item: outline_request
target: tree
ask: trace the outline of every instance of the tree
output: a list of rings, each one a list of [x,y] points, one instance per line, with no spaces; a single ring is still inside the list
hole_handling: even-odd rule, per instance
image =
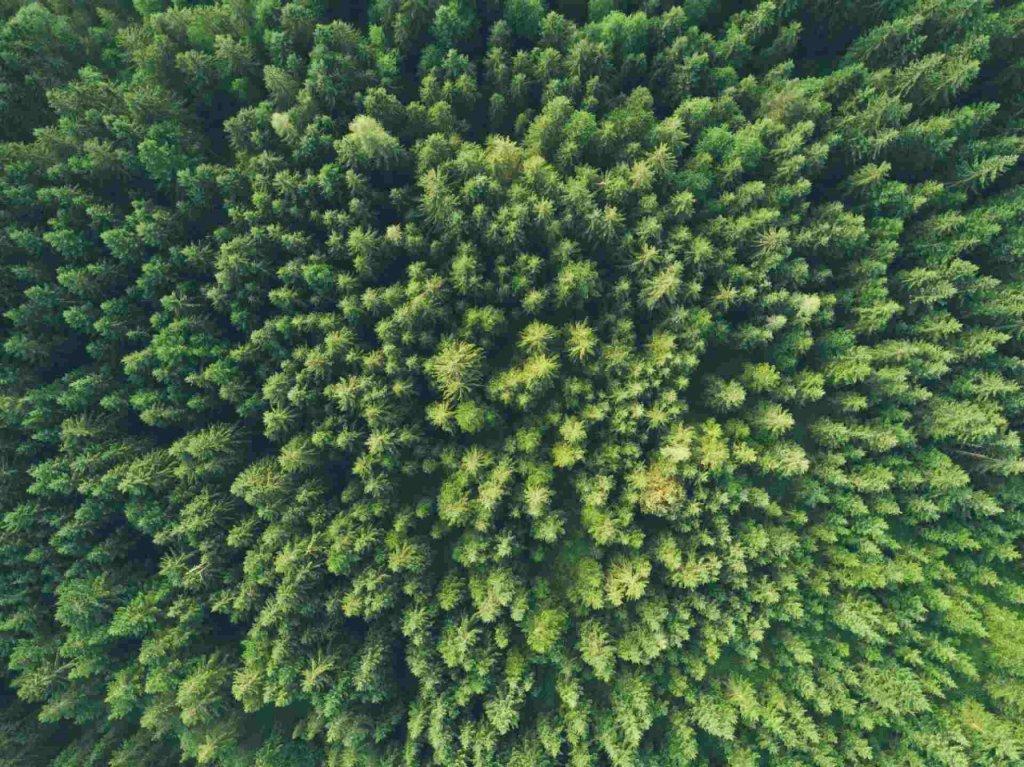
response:
[[[597,678],[604,681],[610,681],[615,665],[615,655],[614,646],[609,642],[607,633],[598,620],[592,619],[583,624],[580,629],[579,647],[583,661],[589,665]]]
[[[539,36],[541,29],[541,24],[547,9],[543,0],[510,0],[504,7],[504,18],[513,33],[522,38],[532,40]]]
[[[373,118],[365,115],[359,115],[349,125],[349,134],[335,145],[341,160],[356,169],[363,171],[374,169],[388,169],[394,167],[401,161],[403,154],[398,140],[385,131],[379,122]]]
[[[438,6],[435,12],[431,34],[440,50],[447,51],[453,48],[464,49],[474,43],[479,36],[479,21],[475,8],[466,0],[458,0],[454,2],[448,2]]]
[[[725,412],[735,410],[742,406],[746,398],[746,393],[741,383],[736,380],[727,381],[717,376],[711,376],[708,380],[705,397],[709,405],[717,410]]]
[[[483,351],[476,345],[449,337],[443,341],[438,348],[438,353],[426,361],[425,370],[446,400],[460,400],[479,382],[482,373]]]

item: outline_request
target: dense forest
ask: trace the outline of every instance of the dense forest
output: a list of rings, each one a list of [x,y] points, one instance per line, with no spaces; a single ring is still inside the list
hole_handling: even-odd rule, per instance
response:
[[[0,767],[858,767],[999,767],[1024,764],[1024,5],[1022,0],[256,0],[0,0]]]

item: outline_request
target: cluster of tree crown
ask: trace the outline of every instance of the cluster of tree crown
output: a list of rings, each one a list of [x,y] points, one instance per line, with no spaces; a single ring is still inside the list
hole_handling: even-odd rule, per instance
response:
[[[429,767],[1003,767],[1024,761],[1024,389],[1024,3],[1019,0],[684,0],[376,0],[368,5],[324,0],[2,0],[0,26],[0,767]]]

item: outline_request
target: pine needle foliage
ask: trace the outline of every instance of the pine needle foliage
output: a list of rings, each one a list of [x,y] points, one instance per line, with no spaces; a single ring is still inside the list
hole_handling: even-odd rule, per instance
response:
[[[318,0],[67,0],[0,5],[0,767],[696,767],[999,766],[1024,764],[1024,391],[1024,5],[1017,0],[742,0],[414,0],[329,3]]]

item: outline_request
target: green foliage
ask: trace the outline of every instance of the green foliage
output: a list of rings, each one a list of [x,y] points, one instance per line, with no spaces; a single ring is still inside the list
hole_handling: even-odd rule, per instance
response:
[[[1024,582],[1021,577],[1024,374],[1022,14],[1015,4],[944,0],[857,3],[477,0],[376,0],[365,9],[315,0],[190,2],[0,3],[0,676],[0,766],[410,767],[414,765],[593,767],[716,765],[1013,765],[1024,759]]]
[[[431,29],[431,35],[440,51],[446,52],[453,48],[463,50],[474,44],[480,36],[480,28],[478,16],[470,0],[454,0],[454,2],[447,2],[437,7]]]
[[[349,132],[335,147],[341,160],[355,169],[364,171],[377,168],[388,169],[398,162],[402,153],[398,140],[385,131],[378,121],[366,115],[359,115],[349,125]]]
[[[504,19],[508,24],[512,32],[518,36],[527,40],[534,40],[540,34],[542,21],[547,11],[545,0],[507,0],[504,4]]]

